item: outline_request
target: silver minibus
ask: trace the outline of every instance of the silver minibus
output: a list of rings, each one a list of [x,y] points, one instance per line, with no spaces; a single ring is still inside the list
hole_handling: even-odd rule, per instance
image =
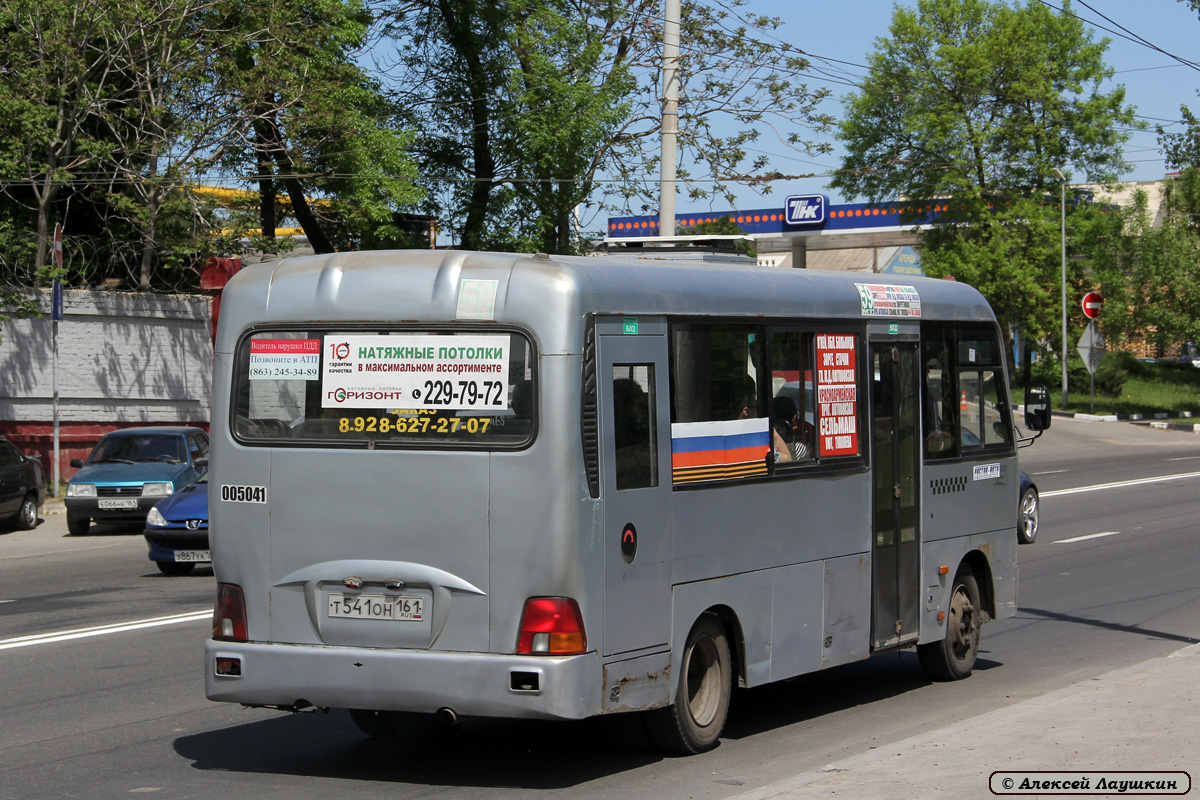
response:
[[[982,623],[1016,613],[1018,466],[1002,336],[987,302],[974,288],[952,281],[772,268],[646,256],[560,257],[425,250],[298,257],[244,269],[225,288],[216,340],[211,455],[211,547],[218,589],[212,638],[206,642],[206,694],[213,700],[286,710],[346,708],[362,732],[395,736],[416,720],[478,716],[567,720],[607,714],[666,752],[696,753],[717,744],[735,686],[753,687],[911,646],[934,680],[963,679],[976,661]],[[1050,422],[1044,387],[1026,414],[1031,430]]]

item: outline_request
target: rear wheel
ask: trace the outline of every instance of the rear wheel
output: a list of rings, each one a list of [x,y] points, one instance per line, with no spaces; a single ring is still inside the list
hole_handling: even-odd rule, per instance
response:
[[[1018,541],[1022,544],[1031,544],[1036,540],[1039,526],[1039,497],[1036,489],[1031,486],[1024,491],[1019,505],[1018,528]]]
[[[67,526],[68,530],[71,535],[79,536],[87,534],[90,526],[90,518],[85,516],[74,516],[68,515],[67,520]]]
[[[732,674],[729,644],[723,627],[715,616],[707,614],[696,623],[689,634],[683,651],[678,688],[672,705],[649,712],[645,722],[653,744],[662,751],[679,754],[695,754],[709,750],[716,746],[727,717],[731,692]]]
[[[16,523],[19,530],[31,530],[37,525],[37,508],[35,494],[29,493],[23,500],[20,508],[16,517]]]
[[[188,574],[193,571],[195,564],[192,562],[169,562],[157,561],[156,564],[161,573],[168,576],[180,576]]]
[[[950,681],[962,679],[970,675],[978,654],[982,613],[977,581],[969,568],[963,567],[956,575],[946,618],[946,633],[940,641],[917,645],[918,657],[922,668],[929,678],[936,681]]]

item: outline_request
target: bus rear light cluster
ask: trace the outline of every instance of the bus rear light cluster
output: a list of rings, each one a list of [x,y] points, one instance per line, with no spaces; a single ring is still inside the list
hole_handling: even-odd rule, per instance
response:
[[[527,599],[523,612],[516,651],[520,654],[557,655],[574,655],[586,652],[587,642],[581,614],[577,603],[573,598],[559,597],[536,597]]]
[[[213,618],[213,629],[212,638],[216,640],[243,642],[248,641],[248,636],[244,595],[242,589],[239,585],[219,583]]]

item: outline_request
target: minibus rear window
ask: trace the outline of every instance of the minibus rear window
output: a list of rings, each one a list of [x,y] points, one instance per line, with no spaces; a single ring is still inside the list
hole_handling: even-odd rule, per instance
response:
[[[533,351],[525,335],[510,331],[382,330],[272,330],[246,335],[238,347],[234,380],[233,432],[243,444],[268,446],[291,445],[342,447],[442,447],[484,449],[521,447],[531,441],[536,427]]]

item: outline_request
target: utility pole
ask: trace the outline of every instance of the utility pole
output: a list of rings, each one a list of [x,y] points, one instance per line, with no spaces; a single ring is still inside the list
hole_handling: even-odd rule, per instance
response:
[[[659,236],[674,236],[676,232],[675,206],[678,121],[678,102],[679,90],[678,69],[680,38],[681,0],[665,0],[663,43],[663,97],[661,133],[660,186],[660,207]]]
[[[1057,168],[1051,168],[1060,180],[1061,191],[1060,195],[1061,225],[1061,299],[1062,321],[1062,400],[1061,409],[1066,410],[1068,399],[1068,371],[1067,367],[1068,351],[1067,311],[1066,290],[1066,253],[1065,220],[1065,175]]]

